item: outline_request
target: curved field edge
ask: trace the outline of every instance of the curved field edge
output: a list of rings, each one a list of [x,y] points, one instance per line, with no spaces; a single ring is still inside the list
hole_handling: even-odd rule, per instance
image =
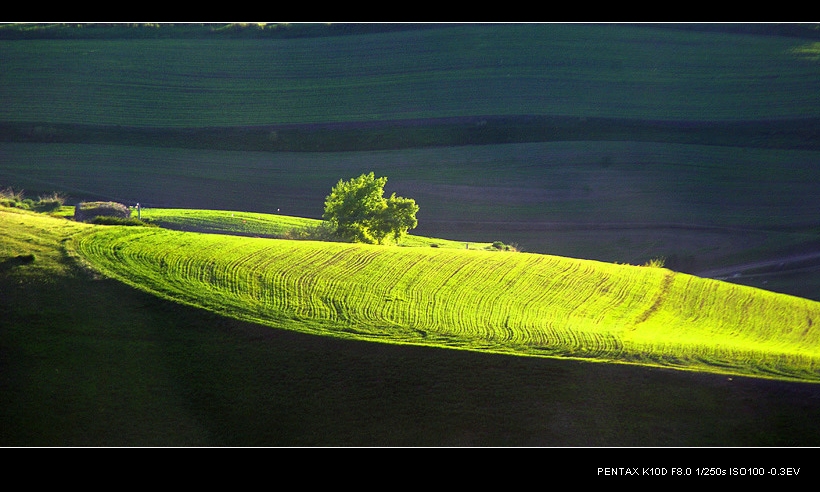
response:
[[[284,215],[242,211],[169,208],[145,208],[140,213],[141,218],[167,229],[195,232],[201,232],[283,239],[294,239],[308,236],[322,224],[323,220]],[[416,247],[421,246],[465,249],[465,247],[475,249],[492,249],[492,243],[469,242],[407,234],[400,240],[399,245]]]
[[[820,381],[819,339],[820,303],[813,301],[655,268],[628,266],[534,254],[501,254],[482,251],[424,248],[406,248],[254,238],[139,228],[99,227],[76,235],[66,246],[103,274],[167,299],[265,325],[314,334],[387,343],[422,345],[530,356],[579,358],[594,361],[640,364],[710,372],[807,381]]]

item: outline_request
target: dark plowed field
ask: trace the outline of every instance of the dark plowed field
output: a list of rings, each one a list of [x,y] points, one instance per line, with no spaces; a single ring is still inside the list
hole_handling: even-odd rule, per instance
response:
[[[820,150],[820,119],[816,118],[720,122],[690,121],[657,121],[604,118],[533,116],[523,115],[400,120],[396,121],[354,122],[205,128],[157,128],[45,123],[0,123],[0,141],[40,143],[80,143],[110,145],[139,145],[199,149],[282,152],[324,152],[389,150],[443,146],[488,145],[515,143],[560,141],[634,141],[781,149]]]

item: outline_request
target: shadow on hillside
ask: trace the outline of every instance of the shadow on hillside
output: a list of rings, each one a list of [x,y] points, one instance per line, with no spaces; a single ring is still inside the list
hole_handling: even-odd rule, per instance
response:
[[[19,255],[0,261],[0,274],[5,273],[17,267],[33,263],[35,260],[35,256],[32,254],[25,255]]]

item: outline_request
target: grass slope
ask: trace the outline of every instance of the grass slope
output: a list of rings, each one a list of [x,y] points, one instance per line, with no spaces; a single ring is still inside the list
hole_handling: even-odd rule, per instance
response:
[[[404,248],[253,238],[138,228],[103,227],[77,235],[70,246],[96,269],[131,285],[163,297],[254,322],[317,334],[390,343],[416,344],[524,355],[564,356],[779,378],[817,380],[820,304],[812,301],[654,268],[610,264],[543,255],[428,248]]]
[[[215,210],[146,208],[140,212],[140,216],[151,223],[159,225],[165,228],[187,231],[217,233],[260,237],[293,239],[310,235],[313,230],[322,224],[322,220],[282,215],[237,211]],[[492,249],[492,243],[478,243],[426,237],[409,234],[401,239],[400,246],[424,246],[465,249]]]
[[[169,301],[79,269],[65,247],[73,235],[94,227],[27,212],[0,208],[0,436],[0,445],[15,446],[816,446],[820,441],[820,385],[611,364],[590,364],[575,361],[380,344],[303,334],[242,322]],[[19,259],[34,253],[33,263]]]

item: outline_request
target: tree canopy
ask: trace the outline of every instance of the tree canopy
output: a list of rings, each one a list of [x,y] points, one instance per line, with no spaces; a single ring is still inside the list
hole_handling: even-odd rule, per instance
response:
[[[388,198],[384,198],[384,187],[387,181],[386,177],[376,178],[373,172],[346,181],[340,180],[332,189],[330,194],[326,197],[323,218],[332,224],[338,237],[348,241],[382,244],[385,238],[390,237],[397,243],[407,231],[417,226],[416,214],[419,208],[413,199],[398,196],[394,193]]]

